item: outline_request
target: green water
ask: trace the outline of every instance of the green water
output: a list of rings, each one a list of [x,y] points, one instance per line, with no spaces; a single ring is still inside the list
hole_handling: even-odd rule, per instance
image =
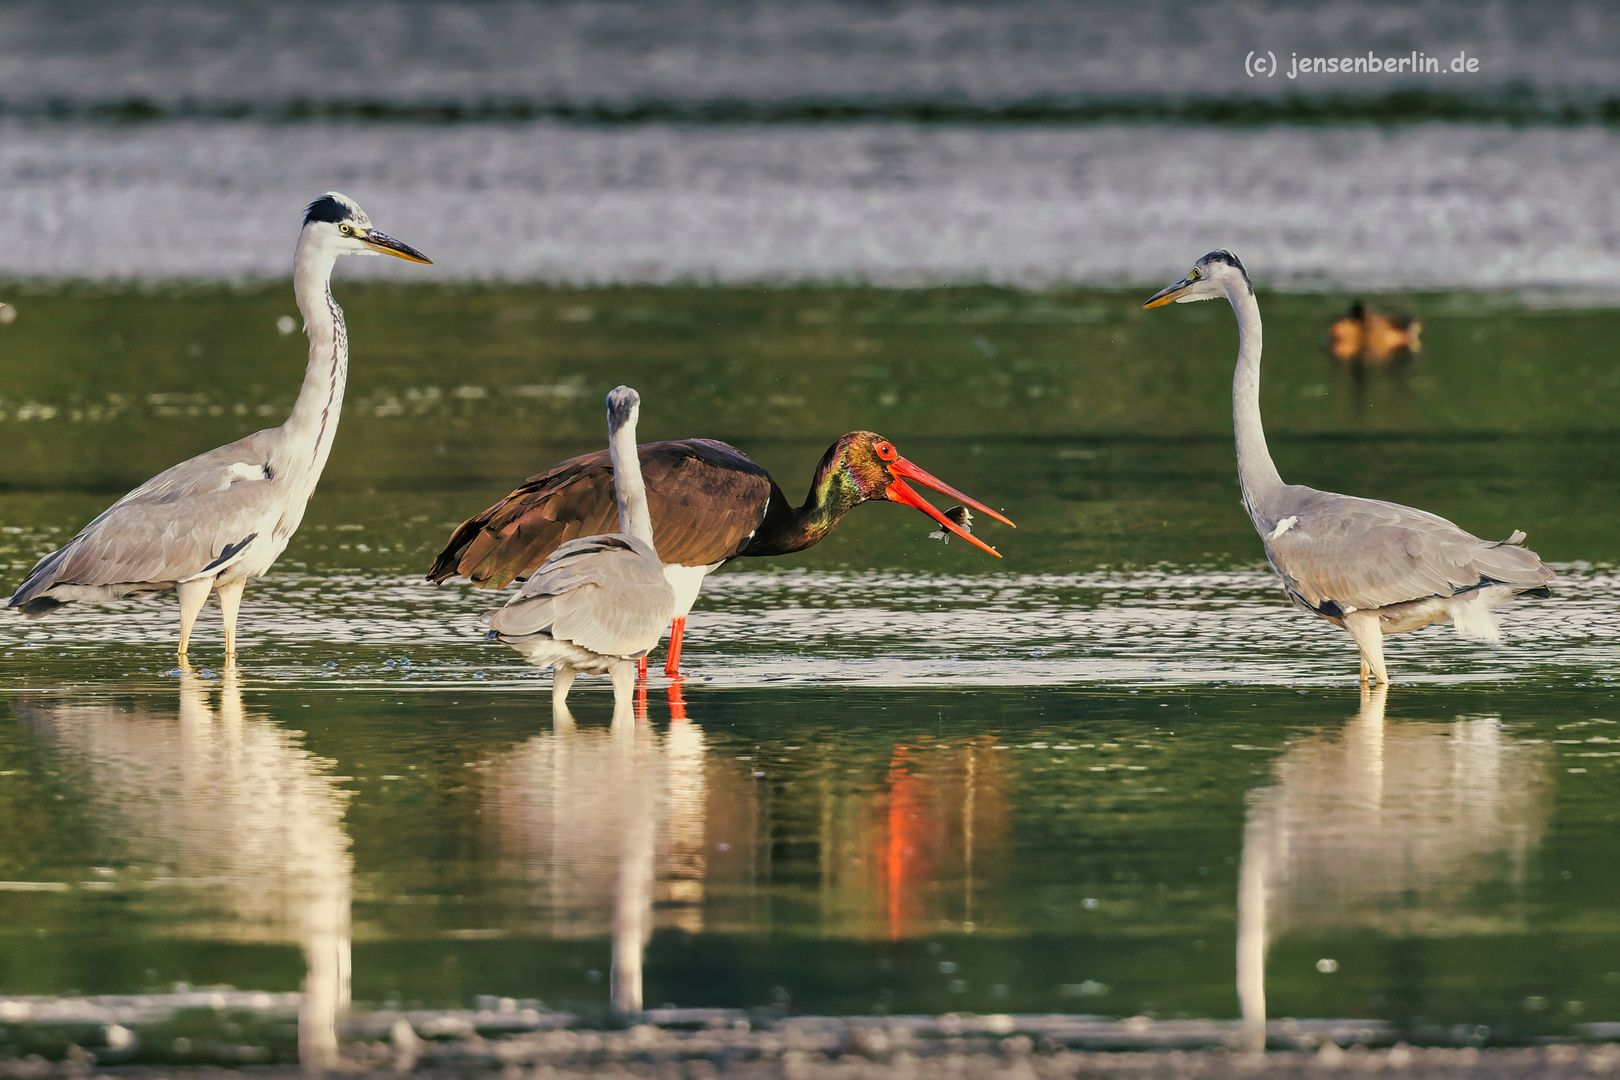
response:
[[[1269,1014],[1381,1018],[1416,1032],[1480,1024],[1507,1041],[1620,1017],[1614,669],[1620,523],[1611,495],[1620,383],[1611,352],[1620,312],[1531,310],[1500,297],[1398,297],[1424,320],[1424,352],[1409,364],[1358,373],[1325,356],[1324,331],[1348,298],[1267,295],[1264,410],[1285,479],[1424,506],[1486,537],[1521,529],[1562,575],[1553,599],[1512,608],[1495,651],[1435,628],[1391,642],[1389,699],[1359,700],[1349,639],[1285,606],[1237,500],[1227,410],[1236,329],[1224,305],[1137,311],[1142,295],[1086,292],[361,287],[338,283],[354,347],[348,403],[329,470],[279,567],[247,592],[241,674],[218,676],[218,615],[205,614],[191,676],[173,673],[174,601],[131,601],[0,628],[0,995],[125,993],[185,984],[293,991],[347,948],[355,1002],[455,1005],[498,994],[600,1018],[606,1009],[615,915],[646,912],[645,1002],[801,1012],[1068,1012],[1235,1017],[1238,927],[1257,925],[1242,883],[1263,883]],[[1020,529],[977,523],[1006,559],[926,539],[930,523],[900,506],[860,507],[824,544],[791,558],[740,562],[712,579],[691,620],[680,699],[656,676],[638,732],[615,738],[602,680],[582,680],[571,699],[577,724],[553,727],[546,677],[479,635],[491,595],[419,579],[451,527],[545,465],[601,443],[601,394],[620,381],[642,390],[644,438],[715,436],[739,444],[799,497],[824,446],[847,429],[877,429],[922,467],[1009,514]],[[21,317],[0,329],[0,553],[11,582],[122,492],[171,463],[283,418],[301,377],[304,341],[274,325],[294,308],[284,284],[231,291],[9,290]],[[651,867],[639,893],[623,885],[632,866]]]

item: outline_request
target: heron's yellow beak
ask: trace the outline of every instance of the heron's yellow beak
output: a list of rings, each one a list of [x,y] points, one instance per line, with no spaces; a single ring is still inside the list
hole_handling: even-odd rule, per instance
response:
[[[1157,292],[1142,305],[1143,309],[1149,309],[1165,305],[1174,302],[1195,283],[1184,277],[1183,279]]]
[[[418,263],[431,264],[431,260],[412,247],[378,230],[371,230],[358,238],[379,254],[385,254]]]

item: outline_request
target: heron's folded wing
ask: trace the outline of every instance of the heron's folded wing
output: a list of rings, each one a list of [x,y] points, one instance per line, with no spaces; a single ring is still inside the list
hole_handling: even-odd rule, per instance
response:
[[[519,636],[541,632],[603,655],[627,655],[647,651],[656,643],[673,614],[674,594],[651,551],[628,536],[612,534],[574,540],[558,550],[526,583],[509,604],[491,617],[491,628],[503,636]]]
[[[273,475],[255,435],[174,466],[132,491],[91,522],[67,545],[43,559],[18,589],[12,603],[21,603],[57,584],[103,585],[181,581],[223,565],[239,555],[280,513],[263,498],[271,489],[266,483]]]
[[[1372,609],[1436,596],[1444,598],[1491,581],[1525,589],[1542,587],[1554,576],[1533,552],[1514,543],[1484,541],[1435,515],[1397,504],[1312,491],[1279,520],[1279,529],[1264,539],[1269,559],[1293,591],[1315,608],[1329,600],[1344,609]]]
[[[611,464],[605,450],[567,460],[532,478],[497,503],[457,528],[427,574],[437,582],[459,574],[482,586],[499,588],[533,573],[558,547],[574,539],[611,532],[619,527]],[[657,550],[663,562],[706,566],[734,555],[762,520],[772,481],[762,468],[731,446],[712,440],[694,439],[641,444],[640,454]]]

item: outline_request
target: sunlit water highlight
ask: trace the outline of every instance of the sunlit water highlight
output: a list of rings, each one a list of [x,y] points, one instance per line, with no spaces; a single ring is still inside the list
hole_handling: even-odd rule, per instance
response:
[[[689,622],[684,658],[689,677],[729,687],[832,683],[877,687],[1245,684],[1287,686],[1339,686],[1356,679],[1357,655],[1346,633],[1290,607],[1270,571],[1179,571],[1167,569],[1120,574],[937,576],[909,572],[735,571],[712,576]],[[476,682],[483,688],[532,690],[540,674],[499,643],[485,641],[481,617],[510,595],[358,573],[278,573],[256,585],[244,610],[243,665],[255,677],[289,684],[428,688]],[[1468,683],[1562,675],[1611,682],[1620,628],[1620,579],[1610,569],[1561,565],[1552,600],[1522,601],[1498,610],[1505,641],[1496,648],[1463,640],[1447,625],[1392,639],[1387,648],[1396,681]],[[173,603],[147,599],[58,614],[47,621],[0,623],[0,661],[21,681],[37,685],[32,669],[57,672],[102,653],[148,670],[168,670],[175,631]],[[193,661],[216,664],[217,612],[204,614]],[[581,689],[607,682],[585,679]]]

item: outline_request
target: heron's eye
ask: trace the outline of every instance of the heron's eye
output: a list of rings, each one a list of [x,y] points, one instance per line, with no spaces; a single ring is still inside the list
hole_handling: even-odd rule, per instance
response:
[[[893,445],[887,442],[879,442],[874,448],[879,457],[886,461],[891,461],[895,459],[897,455]]]
[[[1190,282],[1196,282],[1202,278],[1202,274],[1200,270],[1195,267],[1189,273],[1187,277]]]
[[[339,227],[340,233],[344,235],[352,235],[354,231],[353,227],[347,223],[342,223]]]

